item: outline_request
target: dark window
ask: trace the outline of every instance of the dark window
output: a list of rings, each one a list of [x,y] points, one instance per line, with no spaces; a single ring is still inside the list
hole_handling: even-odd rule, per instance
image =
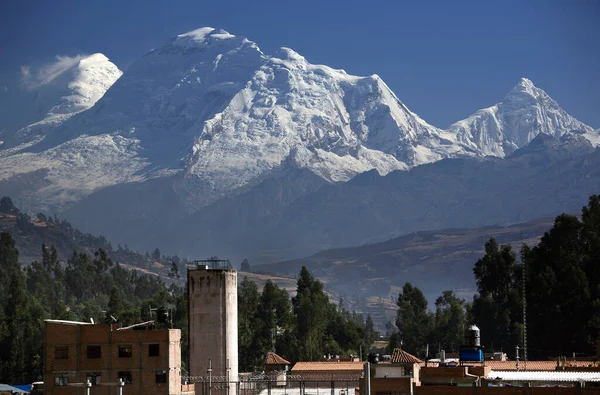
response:
[[[155,376],[156,378],[156,383],[158,384],[167,383],[167,372],[165,371],[157,371]]]
[[[92,385],[99,385],[101,382],[101,373],[97,372],[89,372],[91,373],[87,373],[87,380],[89,380]]]
[[[119,358],[131,358],[132,356],[132,346],[130,345],[119,345],[118,348],[118,354]]]
[[[58,346],[56,347],[55,348],[55,359],[59,360],[64,359],[68,359],[68,346]]]
[[[68,380],[67,377],[61,376],[55,376],[55,385],[58,386],[65,386],[68,384]]]
[[[155,357],[160,356],[160,348],[159,344],[149,344],[149,357]]]
[[[88,345],[87,348],[87,358],[90,359],[101,358],[101,346],[99,345]]]
[[[132,382],[132,373],[129,371],[121,371],[119,372],[118,373],[118,379],[122,379],[125,384],[131,384]]]

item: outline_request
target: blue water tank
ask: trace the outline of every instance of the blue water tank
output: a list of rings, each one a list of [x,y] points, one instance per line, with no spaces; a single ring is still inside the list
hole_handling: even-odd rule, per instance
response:
[[[460,349],[459,352],[459,357],[460,361],[481,362],[483,361],[483,353],[481,349],[474,349],[468,348],[470,349]]]

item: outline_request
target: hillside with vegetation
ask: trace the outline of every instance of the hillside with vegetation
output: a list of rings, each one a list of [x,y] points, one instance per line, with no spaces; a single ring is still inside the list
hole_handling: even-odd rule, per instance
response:
[[[461,343],[463,327],[475,323],[481,328],[481,343],[489,351],[503,351],[515,358],[513,351],[517,345],[523,348],[525,329],[522,304],[526,301],[528,355],[530,359],[564,356],[594,355],[596,340],[600,335],[600,195],[593,195],[579,217],[566,214],[557,216],[550,230],[544,233],[539,242],[531,245],[524,243],[517,249],[508,244],[501,245],[492,237],[485,244],[485,254],[475,262],[472,270],[478,290],[471,304],[447,290],[435,301],[435,310],[431,311],[423,292],[409,283],[405,283],[398,297],[397,333],[391,342],[402,340],[407,351],[424,357],[427,344],[434,345],[433,349],[457,350]]]

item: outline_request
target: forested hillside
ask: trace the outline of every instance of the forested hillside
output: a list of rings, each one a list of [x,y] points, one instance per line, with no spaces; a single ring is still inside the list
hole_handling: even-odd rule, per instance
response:
[[[19,252],[15,247],[15,241],[10,233],[3,231],[0,235],[0,329],[0,375],[5,382],[24,383],[40,379],[42,374],[43,352],[43,320],[56,319],[102,322],[117,322],[124,325],[151,319],[149,306],[160,307],[175,306],[174,326],[187,330],[187,310],[183,289],[176,285],[166,286],[164,282],[155,276],[140,274],[134,270],[126,269],[111,260],[103,249],[96,250],[92,255],[82,252],[73,251],[72,256],[63,264],[58,259],[58,251],[53,247],[42,247],[42,259],[24,267],[19,263]]]
[[[428,343],[434,345],[435,351],[439,348],[455,351],[460,345],[463,327],[474,323],[480,327],[482,344],[489,351],[504,351],[511,355],[517,345],[524,347],[523,303],[526,302],[528,359],[555,357],[561,355],[595,355],[595,344],[600,334],[600,195],[592,195],[589,200],[589,204],[583,208],[581,217],[563,214],[556,217],[553,227],[545,233],[537,245],[531,246],[524,244],[520,250],[520,260],[510,244],[499,245],[493,237],[485,245],[485,255],[474,264],[473,271],[477,285],[477,292],[472,303],[467,303],[449,291],[436,300],[434,312],[428,310],[427,301],[420,290],[409,283],[405,284],[397,302],[399,309],[396,323],[407,350],[423,356]]]

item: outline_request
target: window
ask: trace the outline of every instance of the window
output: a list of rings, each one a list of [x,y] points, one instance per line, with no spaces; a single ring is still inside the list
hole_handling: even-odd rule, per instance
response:
[[[101,373],[99,372],[88,372],[87,375],[87,380],[93,385],[99,385],[101,382]]]
[[[167,382],[167,372],[165,371],[157,371],[155,375],[155,379],[156,384],[168,383]]]
[[[55,376],[55,385],[58,386],[64,386],[68,385],[68,381],[67,377],[61,376]]]
[[[160,355],[160,345],[158,344],[149,344],[149,357],[156,357]]]
[[[129,371],[121,371],[119,372],[118,373],[118,379],[120,379],[126,384],[131,384],[132,382],[132,373]]]
[[[57,360],[61,360],[68,359],[68,346],[58,346],[56,347],[55,348],[55,359]]]
[[[87,357],[88,359],[92,359],[101,358],[101,346],[99,345],[88,345],[87,348]]]
[[[132,356],[132,346],[130,345],[119,345],[118,348],[118,354],[119,358],[131,358]]]

